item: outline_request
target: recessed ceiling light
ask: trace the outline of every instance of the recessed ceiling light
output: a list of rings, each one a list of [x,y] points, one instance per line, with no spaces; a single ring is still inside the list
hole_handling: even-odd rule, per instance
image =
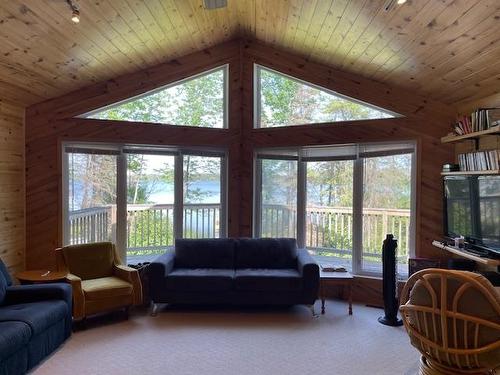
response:
[[[227,0],[204,0],[204,5],[205,9],[210,10],[222,8],[227,7]]]

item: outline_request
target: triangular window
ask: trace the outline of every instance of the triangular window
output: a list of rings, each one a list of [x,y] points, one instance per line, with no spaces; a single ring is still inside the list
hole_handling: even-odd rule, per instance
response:
[[[216,128],[226,128],[227,78],[227,65],[226,65],[151,91],[136,97],[131,98],[85,114],[81,117],[97,119],[156,123],[174,125]]]
[[[256,105],[255,116],[255,127],[265,128],[345,121],[375,119],[400,117],[401,115],[337,93],[332,91],[277,72],[255,64],[255,101]]]

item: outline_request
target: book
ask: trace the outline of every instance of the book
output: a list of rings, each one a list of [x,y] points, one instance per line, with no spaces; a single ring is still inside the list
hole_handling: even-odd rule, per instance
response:
[[[500,155],[500,149],[494,150],[486,150],[474,152],[464,153],[458,154],[458,160],[461,171],[481,171],[496,170],[500,169],[500,163],[499,165]]]
[[[500,108],[478,108],[469,115],[466,115],[458,118],[452,126],[454,134],[459,135],[465,135],[474,132],[483,131],[500,124]]]
[[[331,264],[321,264],[320,267],[323,272],[347,272],[347,270],[346,268],[342,266],[338,266]]]

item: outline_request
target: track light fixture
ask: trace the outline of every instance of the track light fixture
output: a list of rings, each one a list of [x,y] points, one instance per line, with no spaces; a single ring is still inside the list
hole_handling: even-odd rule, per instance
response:
[[[396,4],[399,5],[405,4],[408,1],[406,0],[387,0],[384,6],[384,10],[387,11],[391,11],[389,10],[393,9]]]
[[[66,1],[70,8],[72,12],[71,20],[75,23],[79,23],[80,21],[80,12],[77,5],[72,1],[74,0],[66,0]]]

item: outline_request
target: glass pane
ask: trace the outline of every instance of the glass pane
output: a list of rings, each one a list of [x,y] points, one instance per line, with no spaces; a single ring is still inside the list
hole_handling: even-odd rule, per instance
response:
[[[296,238],[297,216],[297,169],[298,165],[297,161],[283,160],[275,160],[261,159],[262,172],[261,202],[260,237],[285,237]]]
[[[221,198],[221,177],[222,157],[208,157],[202,156],[184,155],[183,160],[183,185],[184,207],[183,218],[184,222],[183,233],[184,238],[217,238],[221,237]]]
[[[174,156],[134,154],[127,154],[127,259],[129,263],[139,263],[152,260],[164,252],[167,247],[174,245]]]
[[[480,228],[483,243],[487,246],[500,251],[500,176],[483,176],[478,178]]]
[[[461,235],[465,236],[469,236],[473,235],[472,224],[472,216],[471,197],[470,182],[468,177],[446,177],[444,181],[444,192],[446,200],[447,210],[447,226],[445,235],[452,237],[457,237]]]
[[[353,99],[335,95],[331,92],[275,72],[259,67],[260,91],[258,98],[260,102],[260,109],[259,127],[273,127],[353,120],[378,119],[396,117],[393,113],[376,108]]]
[[[398,259],[398,272],[403,275],[407,275],[410,240],[411,198],[411,175],[412,155],[408,154],[368,158],[364,158],[363,207],[363,237],[362,270],[367,272],[382,273],[382,247],[386,234],[392,233],[398,241],[397,255]]]
[[[306,218],[306,246],[319,262],[342,266],[352,271],[352,243],[353,197],[353,161],[325,161],[323,162],[307,162],[307,195]]]
[[[68,153],[68,212],[69,226],[67,244],[79,244],[106,241],[115,241],[116,219],[116,189],[117,183],[116,168],[117,160],[115,155],[108,155]]]
[[[208,74],[202,75],[144,95],[135,99],[107,107],[90,113],[86,117],[95,119],[148,122],[154,123],[215,128],[224,128],[225,102],[224,98],[225,92],[225,74],[226,68],[221,68]]]

